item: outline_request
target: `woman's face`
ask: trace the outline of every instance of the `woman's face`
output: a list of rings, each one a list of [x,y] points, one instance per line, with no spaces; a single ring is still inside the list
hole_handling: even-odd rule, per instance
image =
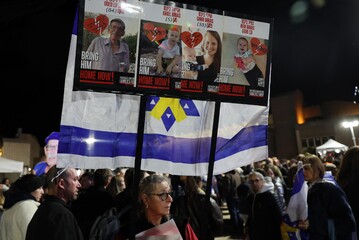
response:
[[[39,187],[41,188],[38,188],[35,190],[31,192],[31,194],[36,200],[37,201],[39,202],[42,197],[44,193],[43,187]]]
[[[249,178],[249,182],[254,193],[257,193],[258,192],[262,189],[264,182],[263,180],[255,175],[251,175]]]
[[[313,169],[310,164],[304,164],[303,167],[303,171],[304,169],[303,173],[305,181],[309,182],[310,183],[316,180],[317,176],[317,175]]]
[[[205,40],[203,46],[206,53],[207,54],[211,56],[214,56],[217,51],[218,45],[218,43],[216,39],[211,34],[207,34],[205,38]]]
[[[168,215],[170,212],[171,203],[173,202],[173,198],[170,194],[172,190],[166,181],[157,184],[157,185],[153,192],[149,194],[147,199],[147,203],[145,202],[145,206],[147,204],[148,207],[146,210],[147,210],[147,214],[157,215],[162,217],[163,216]]]

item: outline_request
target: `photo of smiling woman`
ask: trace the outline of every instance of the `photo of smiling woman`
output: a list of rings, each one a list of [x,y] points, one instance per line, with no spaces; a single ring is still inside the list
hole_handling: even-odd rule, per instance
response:
[[[217,31],[207,30],[205,34],[204,33],[204,38],[202,44],[202,49],[203,55],[197,56],[196,59],[199,65],[204,65],[204,70],[198,72],[198,80],[205,81],[216,82],[217,76],[220,72],[221,62],[222,44],[220,35]]]

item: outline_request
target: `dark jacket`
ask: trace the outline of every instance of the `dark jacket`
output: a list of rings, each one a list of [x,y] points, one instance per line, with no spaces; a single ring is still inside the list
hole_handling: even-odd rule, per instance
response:
[[[186,196],[182,196],[176,199],[172,204],[171,209],[171,213],[181,233],[182,237],[184,237],[185,224],[186,225],[188,221],[199,239],[203,239],[210,240],[221,234],[223,229],[223,215],[221,210],[216,201],[212,198],[210,198],[209,208],[208,210],[207,205],[206,198],[204,194],[196,193],[191,200]],[[203,232],[205,232],[206,236],[205,238],[201,238]],[[205,225],[206,221],[208,223]]]
[[[248,229],[249,236],[251,240],[261,240],[266,239],[277,240],[281,240],[281,233],[280,228],[282,220],[282,216],[280,207],[269,185],[264,184],[260,192],[256,193],[257,194],[251,193],[248,197],[248,220],[246,226]]]
[[[77,220],[82,232],[85,239],[88,239],[91,228],[97,217],[103,214],[107,210],[114,206],[114,199],[109,192],[104,189],[104,188],[92,186],[83,194],[78,197],[72,204],[70,208]]]
[[[145,214],[140,214],[136,220],[136,222],[135,223],[131,223],[130,221],[121,226],[120,230],[117,235],[116,234],[115,240],[126,240],[130,238],[131,236],[130,229],[131,231],[131,225],[135,224],[135,235],[144,231],[152,228],[156,226],[151,223],[150,223],[144,215]],[[169,219],[167,217],[163,217],[161,221],[161,224],[167,222]]]
[[[357,230],[357,237],[359,240],[359,232],[358,228],[359,222],[359,190],[358,185],[354,184],[352,184],[347,186],[344,188],[343,186],[343,191],[344,191],[348,199],[348,201],[351,207],[355,218]]]
[[[26,240],[37,240],[41,239],[62,240],[82,240],[84,239],[81,231],[74,216],[68,208],[64,201],[54,196],[46,195],[43,203],[38,208],[28,226],[26,236]]]
[[[348,203],[345,193],[338,187],[332,183],[323,181],[312,184],[308,191],[307,204],[308,204],[309,234],[311,240],[315,240],[328,239],[328,219],[332,219],[335,227],[335,231],[336,239],[341,240],[351,240],[352,234],[356,229],[355,219],[350,206]]]

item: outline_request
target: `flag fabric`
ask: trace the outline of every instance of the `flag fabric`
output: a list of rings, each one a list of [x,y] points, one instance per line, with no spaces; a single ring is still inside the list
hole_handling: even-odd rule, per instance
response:
[[[340,188],[341,188],[338,184],[334,177],[335,176],[333,176],[331,171],[326,171],[323,177],[323,181],[324,180],[333,184]]]
[[[298,224],[299,220],[306,220],[308,216],[307,201],[308,186],[306,181],[304,179],[302,164],[299,164],[298,170],[295,177],[293,185],[292,194],[287,207],[281,226],[282,240],[305,240],[309,239],[309,236],[298,228]]]
[[[60,139],[57,165],[61,167],[70,166],[88,169],[126,167],[134,167],[140,107],[140,95],[131,95],[73,90],[75,58],[77,41],[76,30],[77,25],[75,22],[70,48],[66,75],[60,131]],[[215,103],[211,101],[201,101],[197,100],[148,96],[146,106],[144,135],[142,152],[141,169],[177,175],[195,175],[200,176],[208,174],[208,171]],[[217,141],[213,174],[219,174],[267,158],[268,154],[267,135],[269,106],[263,106],[228,103],[221,103],[217,135]]]

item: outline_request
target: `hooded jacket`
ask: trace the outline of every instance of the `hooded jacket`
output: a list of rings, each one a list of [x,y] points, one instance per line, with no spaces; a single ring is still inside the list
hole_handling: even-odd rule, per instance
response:
[[[249,238],[252,240],[261,240],[266,239],[277,240],[281,240],[281,233],[280,228],[282,220],[282,216],[280,207],[273,193],[273,184],[264,183],[262,189],[257,193],[251,193],[248,198],[248,220],[246,226],[248,230]]]

